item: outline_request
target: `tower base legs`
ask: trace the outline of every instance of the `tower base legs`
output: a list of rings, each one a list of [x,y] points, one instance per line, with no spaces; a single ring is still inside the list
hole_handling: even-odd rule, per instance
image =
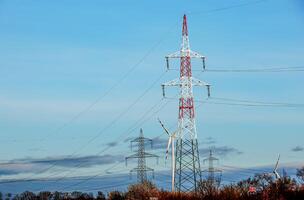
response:
[[[197,139],[178,139],[176,142],[176,149],[175,172],[175,190],[178,192],[193,192],[193,191],[197,192],[198,190],[198,185],[201,180],[201,173],[199,156],[199,152]]]

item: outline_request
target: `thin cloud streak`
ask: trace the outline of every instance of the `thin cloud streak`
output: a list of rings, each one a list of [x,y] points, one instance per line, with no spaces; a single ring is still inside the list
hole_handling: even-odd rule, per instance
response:
[[[39,169],[44,168],[55,163],[57,167],[72,168],[76,166],[80,168],[87,168],[99,165],[105,165],[112,164],[116,162],[124,162],[124,155],[112,155],[106,154],[101,156],[86,156],[70,158],[62,157],[49,157],[40,159],[28,158],[12,160],[10,162],[2,163],[0,165],[0,175],[16,175],[18,174],[39,171]]]
[[[297,146],[291,149],[293,152],[300,152],[304,151],[304,148],[301,146]]]
[[[200,155],[205,157],[209,155],[210,149],[212,150],[215,156],[224,157],[238,155],[242,154],[244,153],[234,147],[226,146],[213,146],[215,147],[207,148],[203,148],[199,150]]]

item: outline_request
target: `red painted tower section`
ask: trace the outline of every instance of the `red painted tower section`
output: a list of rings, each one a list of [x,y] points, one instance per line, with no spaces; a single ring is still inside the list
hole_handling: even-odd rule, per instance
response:
[[[192,74],[191,61],[190,50],[188,45],[187,47],[188,41],[188,32],[187,19],[185,14],[183,17],[182,37],[183,39],[183,49],[181,50],[185,50],[184,55],[181,55],[180,60],[180,78],[183,79],[188,79],[189,83],[191,80]],[[179,100],[179,118],[187,117],[192,118],[194,118],[194,104],[193,97],[188,97],[186,98],[181,96]],[[187,85],[188,89],[191,90],[191,85]],[[186,42],[187,44],[184,43]]]
[[[181,191],[198,191],[198,186],[201,179],[201,175],[199,153],[195,117],[193,86],[206,86],[208,90],[208,97],[210,93],[210,84],[192,77],[192,73],[191,58],[198,58],[203,60],[203,69],[205,69],[205,57],[193,51],[191,52],[188,34],[188,27],[186,15],[183,16],[182,33],[182,42],[180,50],[165,57],[167,62],[167,69],[169,69],[169,58],[176,58],[180,59],[180,74],[179,78],[170,81],[166,83],[162,84],[163,94],[165,97],[165,86],[175,86],[179,87],[180,93],[179,92],[178,117],[178,128],[176,132],[176,140],[171,143],[175,143],[176,148],[175,153],[175,163],[173,168],[174,170],[174,186],[172,190]]]

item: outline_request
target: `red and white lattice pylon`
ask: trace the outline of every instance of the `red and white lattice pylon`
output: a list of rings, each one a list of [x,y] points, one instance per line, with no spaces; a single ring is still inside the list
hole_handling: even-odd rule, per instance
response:
[[[174,58],[180,59],[180,77],[166,83],[162,84],[163,94],[165,98],[165,86],[176,86],[180,88],[179,101],[178,128],[176,132],[175,173],[175,178],[174,183],[176,191],[190,191],[197,190],[198,183],[201,179],[201,175],[199,157],[199,153],[197,141],[197,135],[195,119],[195,110],[194,103],[193,86],[207,86],[208,98],[210,95],[210,84],[197,79],[192,76],[191,58],[197,58],[202,59],[203,64],[203,68],[205,68],[205,56],[195,52],[190,49],[186,14],[183,18],[182,39],[182,43],[180,51],[170,54],[166,57],[167,67],[169,70],[169,59]]]

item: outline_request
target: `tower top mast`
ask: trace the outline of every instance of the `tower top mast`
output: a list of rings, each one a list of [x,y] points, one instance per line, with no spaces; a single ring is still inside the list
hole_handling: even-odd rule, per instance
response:
[[[183,36],[188,36],[188,31],[187,22],[187,18],[185,14],[184,13],[183,19],[183,23],[182,32]]]
[[[206,86],[208,90],[208,97],[210,94],[210,85],[193,77],[192,76],[191,58],[199,58],[203,60],[203,67],[204,69],[205,57],[195,52],[190,50],[188,31],[187,18],[185,14],[183,17],[182,34],[182,42],[180,50],[165,57],[167,62],[167,69],[169,69],[169,58],[176,58],[180,59],[180,77],[164,84],[162,84],[163,94],[165,97],[165,86],[176,86],[180,88],[179,99],[179,103],[178,126],[176,138],[176,149],[175,156],[176,154],[175,165],[175,187],[177,191],[197,191],[198,187],[198,183],[201,179],[201,174],[199,156],[196,127],[195,118],[195,110],[194,103],[193,86]]]

